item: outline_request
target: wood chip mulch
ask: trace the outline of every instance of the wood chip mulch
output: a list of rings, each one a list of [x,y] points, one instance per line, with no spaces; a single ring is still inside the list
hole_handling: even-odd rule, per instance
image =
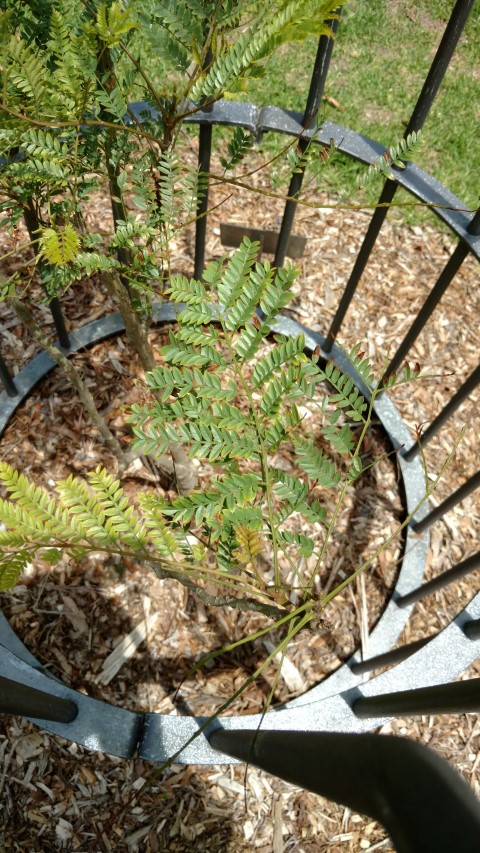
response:
[[[0,719],[0,851],[146,851],[188,851],[282,853],[393,851],[392,845],[380,824],[252,768],[173,766],[160,777],[144,760],[126,761],[94,753],[46,733],[17,717]],[[135,565],[107,562],[99,557],[81,566],[65,565],[51,577],[33,569],[11,595],[1,595],[2,607],[23,641],[55,675],[92,696],[139,711],[182,712],[182,702],[196,713],[210,713],[255,667],[266,651],[261,641],[184,683],[178,700],[174,694],[182,678],[201,654],[252,628],[262,618],[229,611],[210,612],[173,582],[153,580],[150,572]],[[433,219],[407,227],[393,210],[384,226],[340,336],[346,347],[360,341],[377,366],[393,353],[456,245]],[[1,456],[40,483],[51,484],[71,472],[79,474],[101,463],[114,470],[114,462],[92,433],[86,416],[59,373],[54,371],[20,409],[1,440]],[[478,363],[479,265],[468,257],[409,356],[435,378],[395,392],[395,402],[409,427],[431,419]],[[317,192],[318,209],[299,207],[293,231],[308,238],[290,314],[304,325],[326,332],[369,221],[368,212],[336,211],[327,196]],[[393,551],[352,593],[348,590],[336,603],[329,629],[295,642],[289,652],[290,667],[279,684],[276,702],[300,693],[341,664],[378,617],[395,575]],[[337,577],[386,531],[388,503],[394,518],[399,508],[394,469],[385,468],[380,475],[359,484],[330,569]],[[397,719],[380,729],[427,743],[456,768],[480,797],[478,769],[480,726],[475,714]],[[96,397],[97,403],[120,438],[124,433],[122,406],[138,392],[132,380],[140,377],[124,340],[118,336],[74,357]],[[436,472],[465,424],[465,435],[431,503],[439,502],[478,468],[478,390],[426,449],[428,465]],[[480,495],[474,493],[433,527],[427,577],[434,576],[477,550],[480,525]],[[220,187],[212,193],[211,204],[223,203],[211,213],[207,256],[220,257],[219,223],[228,221],[278,230],[282,202],[237,192],[233,195]],[[444,627],[478,590],[478,572],[470,578],[416,605],[401,643],[431,634]],[[86,281],[65,295],[64,308],[70,326],[109,312],[108,298],[95,281]],[[5,357],[20,368],[38,351],[12,313],[1,305],[0,322]],[[237,713],[259,712],[276,672],[272,666],[235,708]],[[176,270],[191,275],[194,233],[190,228],[176,239]],[[92,226],[104,223],[107,201],[99,194],[90,212]],[[38,308],[46,328],[53,331],[47,308]],[[463,677],[480,675],[478,662]],[[150,482],[145,468],[136,484]],[[263,187],[261,171],[251,181]],[[366,602],[367,626],[361,608]],[[7,250],[5,234],[0,249]]]

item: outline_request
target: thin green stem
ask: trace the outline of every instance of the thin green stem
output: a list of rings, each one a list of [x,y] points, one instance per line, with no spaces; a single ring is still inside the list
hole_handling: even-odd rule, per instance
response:
[[[222,316],[220,314],[220,320],[228,349],[230,353],[234,370],[249,404],[250,413],[253,419],[254,426],[258,441],[260,452],[260,456],[263,480],[265,485],[265,492],[267,507],[268,519],[272,542],[274,579],[275,587],[279,591],[281,587],[281,581],[278,560],[278,543],[276,535],[276,530],[272,497],[272,492],[273,486],[266,448],[261,433],[261,426],[257,411],[254,403],[252,391],[246,381],[240,366],[232,348],[228,333],[225,327]]]
[[[313,584],[316,576],[321,569],[330,538],[333,532],[347,492],[353,481],[347,479],[342,488],[329,523],[315,567],[306,585],[307,590],[311,595],[313,588]],[[359,456],[361,447],[366,433],[370,425],[372,416],[374,401],[378,392],[374,388],[371,394],[367,416],[365,420],[353,454],[351,458],[352,461]]]
[[[373,562],[400,534],[408,525],[422,506],[424,505],[435,490],[446,469],[450,465],[457,448],[463,437],[465,431],[464,427],[456,441],[452,450],[448,455],[433,483],[431,486],[426,485],[426,489],[425,494],[408,515],[386,540],[373,552],[367,560],[348,577],[322,599],[320,600],[319,605],[322,609],[331,600],[370,566]],[[424,463],[426,472],[426,464],[423,456]]]

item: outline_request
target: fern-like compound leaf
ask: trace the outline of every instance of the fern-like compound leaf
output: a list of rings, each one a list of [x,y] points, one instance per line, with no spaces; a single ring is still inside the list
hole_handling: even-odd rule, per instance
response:
[[[113,545],[119,541],[119,536],[103,508],[99,505],[93,492],[89,490],[86,484],[69,475],[68,479],[58,482],[56,489],[62,505],[67,509],[70,516],[74,518],[86,532],[86,537],[98,542],[101,547]]]
[[[206,300],[206,293],[204,285],[199,281],[192,279],[188,280],[185,276],[179,275],[175,275],[171,277],[170,282],[165,290],[165,294],[174,302],[179,303],[184,303],[188,305],[202,305]]]
[[[340,427],[331,424],[322,428],[322,433],[324,437],[336,450],[342,454],[351,454],[355,447],[355,439],[350,427],[346,424]]]
[[[251,242],[248,238],[244,237],[240,246],[229,260],[221,276],[217,277],[218,268],[213,267],[208,272],[212,291],[217,290],[220,305],[225,309],[231,309],[242,295],[247,284],[260,249],[260,244],[256,242]],[[228,329],[236,327],[229,324]],[[251,316],[251,311],[246,320]]]
[[[312,554],[314,550],[314,543],[312,539],[303,534],[294,532],[287,530],[281,530],[277,533],[279,541],[282,545],[295,545],[297,548],[299,556],[309,558]]]
[[[221,164],[226,171],[231,170],[240,163],[247,153],[253,147],[255,140],[251,134],[246,134],[242,127],[235,127],[232,138],[228,144],[228,150],[229,158],[220,157]]]
[[[123,491],[119,482],[103,468],[99,466],[95,472],[88,473],[88,481],[95,495],[96,504],[103,512],[108,520],[109,530],[113,531],[118,538],[125,546],[134,549],[145,548],[147,540],[141,518],[135,511],[128,498],[123,496]]]
[[[233,525],[234,532],[238,547],[233,550],[233,557],[240,563],[244,565],[250,564],[255,565],[256,557],[265,550],[265,543],[259,532],[246,525],[237,523]]]
[[[18,580],[25,570],[27,566],[32,560],[32,553],[24,548],[11,553],[0,555],[0,592],[15,587]]]
[[[298,269],[287,263],[286,266],[277,270],[274,279],[267,282],[262,294],[260,301],[260,307],[265,316],[264,322],[268,325],[272,323],[280,310],[288,304],[291,300],[293,295],[292,286],[298,276]]]
[[[70,223],[61,228],[50,227],[42,229],[39,241],[39,253],[49,264],[62,267],[72,263],[76,260],[81,243],[80,236]]]
[[[331,488],[335,486],[340,482],[341,474],[337,469],[334,463],[323,453],[314,446],[310,441],[298,438],[294,438],[294,445],[297,456],[296,460],[301,469],[312,479],[316,481],[319,485],[325,488]]]
[[[59,507],[57,503],[48,492],[32,483],[22,474],[14,470],[6,463],[0,461],[0,480],[10,496],[10,500],[0,500],[0,522],[26,539],[30,539],[40,543],[46,543],[54,539],[66,540],[78,543],[84,538],[86,532],[77,519],[71,519],[62,507]]]
[[[253,372],[252,383],[254,388],[258,389],[264,385],[272,376],[277,371],[287,363],[298,363],[307,359],[304,354],[305,344],[305,336],[302,334],[295,338],[283,338],[278,335],[276,339],[277,343],[271,348],[269,352],[258,361]]]
[[[161,506],[155,496],[150,494],[140,493],[137,497],[137,501],[141,511],[143,523],[147,532],[149,542],[159,556],[169,559],[172,559],[179,550],[179,541],[174,531],[166,525]]]

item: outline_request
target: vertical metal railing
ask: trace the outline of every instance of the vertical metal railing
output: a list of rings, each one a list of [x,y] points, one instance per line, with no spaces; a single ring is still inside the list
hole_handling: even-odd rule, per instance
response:
[[[306,105],[302,121],[303,128],[309,128],[315,120],[323,95],[333,49],[334,39],[325,35],[320,37]],[[295,216],[297,204],[294,199],[298,198],[304,178],[304,170],[302,169],[292,175],[288,191],[288,199],[285,206],[274,259],[274,266],[279,267],[284,263]],[[298,147],[302,154],[306,149],[309,142],[303,138],[299,138]],[[332,32],[336,33],[338,26],[338,18],[328,22]]]
[[[16,397],[18,392],[16,387],[12,376],[2,355],[0,353],[0,379],[8,396],[12,397]]]
[[[397,370],[415,341],[423,329],[469,252],[469,248],[466,243],[460,242],[453,252],[431,291],[416,316],[414,321],[390,362],[386,370],[387,375]],[[480,235],[480,208],[473,217],[467,229],[468,234],[475,236]]]
[[[37,257],[39,272],[41,278],[45,265],[41,259],[38,259],[38,238],[37,236],[40,225],[38,217],[31,200],[24,208],[24,219],[32,244],[34,253]],[[59,298],[54,296],[49,302],[49,308],[51,312],[58,338],[61,348],[70,349],[70,341],[66,325]]]
[[[412,132],[418,132],[423,126],[461,35],[474,4],[475,0],[458,0],[448,23],[423,87],[405,132],[404,139]],[[398,187],[396,181],[387,181],[383,189],[351,274],[328,332],[323,348],[325,352],[330,352],[345,317],[388,211],[390,203],[392,202]]]
[[[209,195],[209,182],[205,182],[201,175],[209,174],[211,158],[213,129],[211,124],[200,122],[199,131],[199,142],[198,165],[199,175],[197,185],[198,196],[196,214],[194,260],[194,275],[195,279],[201,279],[205,265],[206,250],[207,218]],[[207,69],[212,60],[212,53],[210,47],[206,53],[205,60],[203,67]],[[206,106],[203,111],[210,112],[213,106]]]
[[[214,749],[258,767],[295,785],[300,786],[376,819],[386,828],[398,853],[472,853],[480,848],[480,805],[466,783],[433,751],[422,745],[397,737],[366,734],[351,734],[320,732],[313,733],[290,731],[260,731],[256,733],[219,728],[210,733],[209,742]]]
[[[206,247],[207,219],[208,202],[209,198],[208,185],[202,186],[202,179],[200,178],[198,184],[198,188],[201,193],[198,199],[196,215],[194,262],[194,278],[201,279],[205,265]],[[199,147],[198,164],[199,172],[205,174],[209,172],[210,168],[212,144],[212,133],[213,129],[211,124],[200,124],[199,135]]]
[[[431,439],[436,435],[441,428],[475,389],[480,382],[480,363],[464,382],[422,434],[421,439],[421,447],[426,446]],[[405,461],[411,461],[418,453],[420,449],[420,444],[417,440],[414,445],[402,454]]]
[[[50,301],[49,306],[54,322],[60,346],[65,349],[70,349],[71,344],[68,332],[66,326],[65,319],[59,298],[55,297]]]
[[[461,579],[476,570],[480,568],[480,551],[459,563],[455,566],[429,581],[418,587],[409,593],[395,599],[397,606],[402,607],[406,607],[411,605],[431,594]]]

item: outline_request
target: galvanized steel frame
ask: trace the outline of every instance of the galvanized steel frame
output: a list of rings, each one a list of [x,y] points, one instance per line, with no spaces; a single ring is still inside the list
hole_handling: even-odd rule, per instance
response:
[[[222,716],[210,725],[206,719],[155,714],[138,714],[94,700],[69,688],[53,676],[29,652],[0,613],[0,686],[14,683],[33,688],[46,719],[29,717],[43,728],[90,748],[126,757],[136,754],[149,761],[163,762],[175,754],[177,762],[204,764],[236,761],[212,748],[208,739],[216,729],[254,731],[261,724],[280,730],[311,732],[365,732],[381,724],[391,714],[441,708],[451,687],[422,693],[425,689],[453,680],[480,654],[480,592],[449,626],[434,637],[389,653],[405,624],[414,601],[432,591],[433,583],[421,586],[428,545],[428,527],[448,509],[445,505],[429,514],[426,504],[415,510],[426,490],[417,447],[386,393],[376,399],[375,411],[394,447],[404,447],[398,458],[405,492],[405,513],[414,515],[406,530],[405,551],[395,590],[369,640],[369,660],[363,661],[359,652],[332,675],[300,697],[262,716]],[[456,196],[420,168],[408,162],[406,169],[394,171],[396,180],[386,184],[332,326],[324,337],[286,317],[279,318],[275,330],[291,336],[303,331],[310,351],[319,345],[325,357],[332,356],[349,370],[362,392],[369,394],[333,342],[398,185],[430,207],[461,241],[392,361],[392,368],[400,362],[469,251],[480,261],[480,213],[469,212]],[[304,148],[310,139],[326,147],[332,142],[343,153],[369,165],[384,153],[384,145],[329,121],[315,132],[309,126],[321,99],[333,42],[321,37],[306,108],[303,114],[270,106],[259,109],[249,104],[221,101],[190,117],[189,121],[200,124],[200,168],[209,170],[213,126],[243,126],[259,139],[264,133],[276,132],[296,137]],[[474,0],[458,0],[405,134],[421,129]],[[0,435],[19,404],[55,365],[46,353],[42,353],[13,379],[0,355],[0,374],[6,390],[0,395]],[[122,320],[116,313],[67,334],[60,305],[57,299],[51,306],[62,351],[67,355],[123,330]],[[427,441],[477,385],[480,378],[478,367],[430,426]],[[282,263],[293,221],[295,203],[288,199],[274,262]],[[201,275],[204,259],[206,216],[202,216],[197,227],[195,275]],[[444,574],[458,578],[478,565],[479,554]],[[158,323],[175,321],[173,307],[164,303],[155,318]],[[476,474],[449,501],[454,504],[478,485]],[[142,102],[130,106],[141,121],[149,109],[154,119],[159,117]],[[288,195],[295,199],[301,187],[302,176],[293,176]],[[394,665],[390,670],[365,682],[365,673],[385,665]],[[478,685],[472,682],[469,702],[477,702]],[[455,689],[455,702],[469,703]],[[28,690],[22,694],[28,708]]]

